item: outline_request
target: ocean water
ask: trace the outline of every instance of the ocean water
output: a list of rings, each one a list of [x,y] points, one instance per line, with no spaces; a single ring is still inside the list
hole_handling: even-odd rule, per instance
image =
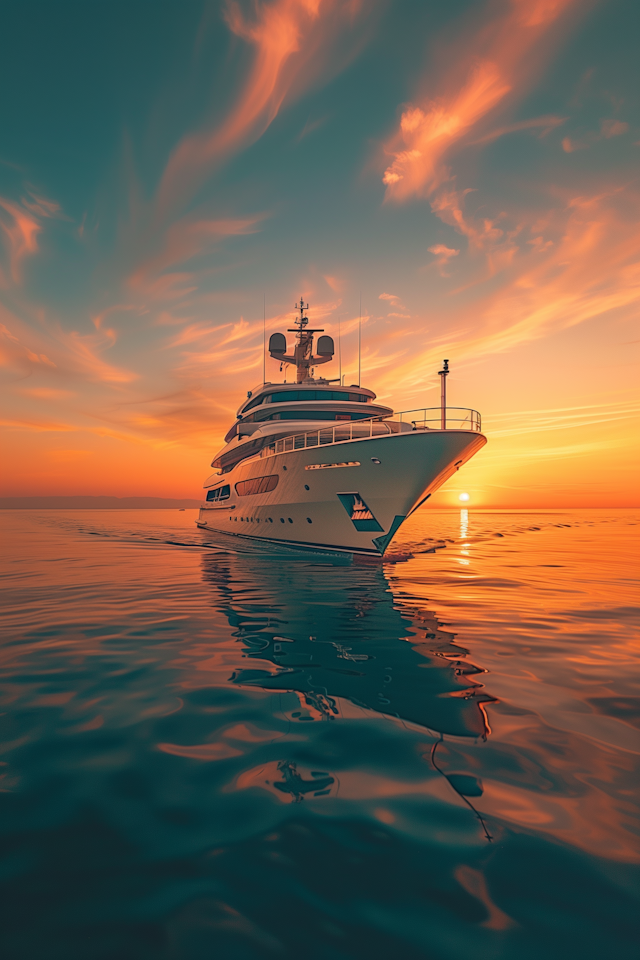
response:
[[[184,960],[290,958],[557,960],[638,956],[638,762],[640,753],[638,539],[640,515],[625,511],[437,512],[424,509],[406,525],[385,562],[333,560],[206,539],[194,526],[195,511],[2,511],[1,768],[2,956],[8,960]]]

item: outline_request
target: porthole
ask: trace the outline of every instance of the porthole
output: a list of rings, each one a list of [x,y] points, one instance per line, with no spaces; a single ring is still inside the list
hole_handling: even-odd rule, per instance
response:
[[[309,485],[305,484],[304,486],[305,490],[309,491],[310,489]]]
[[[286,465],[283,465],[283,470],[286,471],[288,469]]]
[[[381,462],[378,458],[372,457],[371,460],[373,464],[380,465],[381,463]]]
[[[290,523],[294,523],[293,522],[292,518],[288,518],[288,522]]]
[[[312,519],[308,517],[306,519],[309,524],[313,523],[312,522]]]
[[[284,518],[280,518],[280,522],[283,523],[285,523],[285,519]]]

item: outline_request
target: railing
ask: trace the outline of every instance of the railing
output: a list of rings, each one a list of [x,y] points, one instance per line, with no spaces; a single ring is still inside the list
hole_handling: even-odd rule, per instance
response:
[[[394,417],[398,417],[400,422],[410,422],[417,429],[467,429],[477,432],[481,432],[481,416],[479,412],[469,408],[448,407],[443,411],[441,407],[421,408],[394,413]],[[414,414],[423,416],[409,416]]]
[[[296,435],[286,437],[264,447],[260,453],[260,457],[264,457],[303,448],[320,446],[354,440],[392,434],[401,432],[400,424],[376,419],[363,419]]]
[[[411,423],[414,430],[442,429],[441,407],[402,411],[395,415],[400,420],[384,420],[373,418],[339,423],[333,426],[282,438],[266,446],[260,451],[259,456],[264,457],[300,449],[321,446],[354,440],[401,433],[401,423]],[[477,411],[465,408],[446,408],[446,429],[466,429],[481,432],[481,417]],[[423,414],[423,418],[404,419],[410,414]],[[465,416],[453,416],[452,411],[464,412]],[[427,417],[431,412],[437,412],[439,416]],[[432,423],[438,423],[437,427],[427,426]]]

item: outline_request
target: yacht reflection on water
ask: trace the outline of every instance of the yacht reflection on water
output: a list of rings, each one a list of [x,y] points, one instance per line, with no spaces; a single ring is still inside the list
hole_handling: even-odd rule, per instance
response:
[[[293,723],[320,721],[384,718],[423,730],[436,738],[484,738],[490,733],[484,703],[494,700],[475,677],[485,671],[466,660],[468,651],[454,641],[454,635],[444,630],[431,612],[410,613],[392,593],[382,568],[378,565],[313,562],[281,555],[254,555],[225,552],[204,557],[203,577],[218,593],[216,605],[227,617],[247,662],[232,672],[231,683],[295,696],[281,697],[283,715]],[[336,778],[326,771],[311,771],[303,776],[294,762],[287,759],[272,764],[273,788],[296,799],[330,793]],[[477,779],[458,775],[450,783],[461,796],[479,795]],[[435,769],[447,776],[431,756]]]

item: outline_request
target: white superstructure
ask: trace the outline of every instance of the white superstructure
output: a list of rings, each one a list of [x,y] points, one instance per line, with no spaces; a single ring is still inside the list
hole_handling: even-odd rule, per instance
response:
[[[334,350],[332,338],[321,335],[313,355],[313,337],[322,330],[309,329],[302,299],[294,332],[296,340],[293,354],[287,354],[284,334],[273,334],[269,343],[269,354],[283,364],[296,364],[297,383],[265,383],[250,391],[211,466],[217,471],[203,483],[207,493],[196,524],[203,530],[304,548],[377,555],[383,554],[403,521],[486,443],[478,413],[472,410],[446,407],[445,390],[448,361],[441,372],[444,399],[440,408],[393,413],[393,409],[376,403],[376,394],[358,385],[345,386],[338,381],[312,377],[315,367],[332,359]]]

